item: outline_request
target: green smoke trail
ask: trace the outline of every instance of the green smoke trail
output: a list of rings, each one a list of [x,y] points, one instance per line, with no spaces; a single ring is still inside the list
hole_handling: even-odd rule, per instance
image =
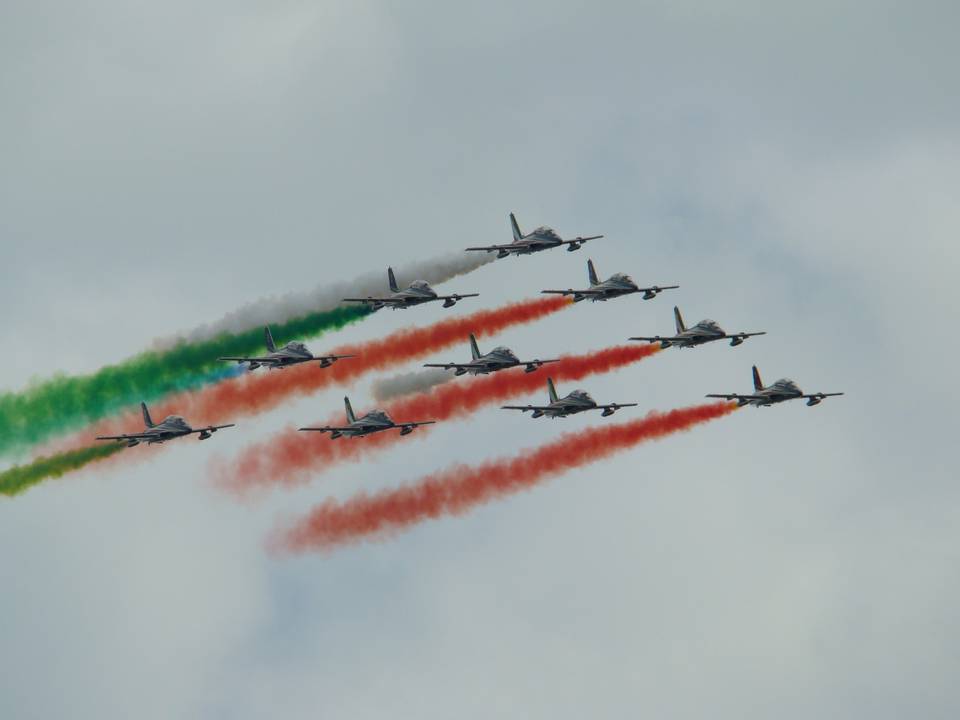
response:
[[[224,333],[212,339],[193,343],[184,342],[162,351],[147,351],[119,364],[105,367],[90,375],[72,377],[60,375],[33,385],[22,392],[0,394],[0,454],[21,452],[32,445],[127,409],[141,400],[152,402],[170,393],[208,385],[238,372],[238,368],[216,360],[222,355],[246,355],[265,352],[262,327],[234,334]],[[270,328],[278,342],[313,336],[340,328],[366,317],[371,311],[364,307],[345,307],[298,317]]]
[[[91,462],[105,458],[123,449],[125,445],[117,444],[102,445],[101,444],[39,458],[27,464],[15,466],[0,473],[0,494],[10,496],[18,495],[44,479],[56,477],[77,469]]]

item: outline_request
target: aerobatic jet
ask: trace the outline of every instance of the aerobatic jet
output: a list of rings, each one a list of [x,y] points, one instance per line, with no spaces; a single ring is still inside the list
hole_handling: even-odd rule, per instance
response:
[[[351,437],[360,437],[379,432],[396,428],[400,429],[400,435],[406,435],[412,432],[418,426],[433,424],[437,421],[425,421],[398,423],[394,422],[386,412],[378,409],[356,418],[349,399],[344,397],[347,425],[340,426],[304,427],[299,428],[300,431],[330,432],[332,440],[342,436]]]
[[[563,398],[559,398],[552,379],[548,377],[547,386],[550,401],[549,405],[539,406],[530,405],[522,406],[503,406],[502,409],[519,410],[524,412],[531,411],[533,419],[545,416],[552,418],[560,418],[590,410],[602,410],[602,416],[606,417],[612,415],[619,409],[626,407],[635,407],[638,403],[616,403],[600,405],[584,390],[574,390]]]
[[[466,363],[428,363],[423,366],[447,369],[454,369],[457,376],[468,374],[485,374],[523,365],[525,372],[532,372],[538,369],[544,364],[558,362],[558,359],[520,361],[513,351],[504,346],[498,346],[488,353],[481,355],[475,336],[471,333],[469,337],[472,360]]]
[[[564,240],[551,228],[544,226],[538,227],[526,235],[521,232],[514,214],[510,212],[510,218],[514,239],[512,243],[466,248],[467,251],[476,251],[497,252],[497,258],[503,258],[512,254],[516,256],[538,252],[558,247],[567,244],[567,251],[577,251],[584,242],[605,237],[601,235],[579,237],[569,240]]]
[[[826,397],[843,395],[843,392],[804,394],[794,381],[787,379],[781,379],[766,387],[762,383],[757,367],[753,365],[753,381],[755,390],[753,394],[709,394],[705,397],[732,400],[736,400],[739,406],[752,405],[756,407],[767,406],[793,399],[806,399],[808,406],[818,405]]]
[[[688,347],[695,347],[710,342],[723,339],[730,339],[730,346],[739,346],[747,338],[766,334],[766,331],[745,333],[726,333],[715,321],[707,319],[702,320],[690,328],[686,327],[678,307],[674,306],[676,330],[677,335],[669,337],[654,336],[650,337],[631,337],[629,340],[653,343],[659,342],[663,349],[673,346],[681,348]]]
[[[408,308],[430,302],[442,300],[445,308],[452,307],[461,299],[480,296],[478,293],[443,295],[438,295],[426,281],[420,280],[413,281],[405,290],[400,290],[393,269],[388,267],[388,284],[392,294],[387,297],[343,298],[343,302],[352,302],[365,303],[375,310],[388,306],[395,310]]]
[[[152,444],[162,443],[172,439],[196,433],[199,440],[206,440],[215,432],[221,429],[234,427],[234,424],[218,425],[211,425],[200,428],[192,428],[182,417],[174,415],[168,416],[160,423],[153,423],[147,405],[141,401],[141,407],[145,428],[144,432],[109,436],[97,436],[96,440],[113,440],[126,443],[128,447],[133,447],[141,443]]]
[[[280,369],[293,365],[318,360],[319,366],[325,368],[330,366],[339,359],[355,357],[355,355],[330,355],[316,356],[312,354],[302,342],[294,341],[289,342],[281,348],[277,349],[269,327],[265,325],[264,330],[265,342],[268,353],[262,356],[254,357],[241,357],[229,356],[217,358],[221,361],[232,361],[249,364],[249,370],[254,370],[262,366],[272,369]]]
[[[654,286],[641,289],[630,276],[622,273],[616,273],[602,283],[598,277],[592,260],[588,260],[588,274],[590,285],[589,289],[543,290],[542,293],[549,294],[572,295],[575,303],[587,299],[594,301],[604,301],[625,295],[637,293],[642,293],[645,300],[651,299],[664,290],[678,288],[678,285],[662,286]]]

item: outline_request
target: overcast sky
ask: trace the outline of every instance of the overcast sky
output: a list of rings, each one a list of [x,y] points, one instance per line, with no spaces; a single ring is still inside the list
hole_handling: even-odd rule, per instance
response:
[[[74,474],[0,505],[0,718],[491,718],[667,717],[672,718],[956,718],[960,712],[960,493],[956,460],[960,175],[959,8],[955,2],[367,2],[7,2],[0,7],[0,341],[4,354],[2,389],[21,389],[33,377],[88,372],[255,300],[478,244],[508,241],[511,209],[525,229],[549,223],[562,234],[606,234],[583,251],[498,261],[443,287],[483,293],[475,305],[384,314],[310,344],[315,350],[586,281],[586,258],[593,257],[601,275],[627,271],[643,284],[681,284],[674,294],[578,307],[496,338],[524,355],[605,347],[632,335],[669,333],[676,301],[690,323],[710,316],[730,330],[769,330],[736,349],[722,345],[668,353],[582,385],[599,399],[641,402],[641,411],[697,403],[704,393],[748,390],[753,362],[768,381],[791,376],[806,390],[848,392],[813,409],[799,403],[741,412],[692,433],[642,447],[461,517],[426,523],[387,542],[358,545],[327,556],[271,557],[263,545],[271,529],[325,499],[407,482],[451,463],[513,454],[570,430],[610,421],[595,417],[540,423],[493,409],[412,436],[393,450],[300,487],[241,504],[210,485],[208,466],[291,422],[320,420],[339,410],[343,387],[301,398],[207,442],[138,449],[149,461]],[[369,377],[348,389],[358,409],[371,405]]]

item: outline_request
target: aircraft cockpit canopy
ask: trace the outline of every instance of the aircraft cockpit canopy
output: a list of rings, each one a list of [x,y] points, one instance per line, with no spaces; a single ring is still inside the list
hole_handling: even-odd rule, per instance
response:
[[[539,236],[557,240],[561,239],[555,230],[547,226],[540,226],[534,230],[532,234]]]
[[[628,275],[623,273],[615,273],[610,279],[616,282],[625,284],[636,285],[632,278]]]

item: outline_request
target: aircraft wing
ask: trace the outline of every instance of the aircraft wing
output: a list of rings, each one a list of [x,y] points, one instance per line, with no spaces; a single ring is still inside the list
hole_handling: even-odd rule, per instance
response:
[[[137,440],[153,438],[157,437],[157,434],[135,433],[130,434],[125,434],[110,436],[98,436],[94,439],[101,440]]]
[[[524,245],[516,244],[503,244],[501,245],[493,245],[477,247],[469,247],[464,250],[468,251],[493,251],[506,250],[522,248]]]
[[[603,238],[603,235],[597,235],[595,236],[578,237],[576,238],[562,241],[561,244],[576,245],[590,240]]]
[[[542,290],[541,293],[544,294],[574,295],[588,296],[602,293],[602,291],[588,289],[580,290],[566,289],[568,290]]]
[[[218,361],[254,362],[262,364],[266,364],[278,362],[278,357],[242,357],[226,356],[217,358]]]
[[[665,337],[657,336],[650,337],[631,337],[627,340],[636,341],[646,341],[650,343],[668,341],[666,342],[676,342],[680,340],[679,336],[669,336]]]
[[[235,424],[226,424],[224,425],[212,425],[201,428],[195,428],[191,430],[191,433],[207,433],[214,432],[220,429],[235,427]]]
[[[368,298],[343,298],[342,301],[345,302],[377,303],[386,305],[393,304],[404,304],[408,300],[405,298],[396,298],[392,297],[384,298],[366,297]]]
[[[764,331],[760,332],[742,333],[725,333],[722,338],[734,339],[738,338],[743,339],[750,337],[763,335],[768,334]]]
[[[339,431],[342,432],[356,429],[355,427],[345,426],[323,426],[321,427],[302,427],[297,429],[300,431],[306,431],[329,432]]]
[[[402,428],[412,428],[436,423],[436,421],[419,421],[415,422],[411,422],[395,423],[395,427]]]
[[[730,394],[708,394],[704,397],[713,398],[719,398],[729,400],[757,400],[768,399],[770,396],[765,396],[753,394],[739,394],[734,393]]]
[[[478,297],[480,293],[471,293],[469,294],[461,294],[443,295],[439,295],[431,299],[440,300],[459,300],[465,298],[474,297]]]
[[[831,393],[821,393],[805,394],[800,397],[808,399],[822,399],[827,397],[836,396],[841,396],[845,394],[842,392],[835,392]]]
[[[505,409],[527,411],[547,411],[555,408],[548,406],[541,406],[527,405],[525,406],[502,406],[501,409]]]
[[[429,363],[422,366],[427,367],[447,369],[468,369],[479,368],[480,366],[473,363]]]
[[[334,354],[335,355],[317,355],[305,360],[317,360],[323,362],[325,361],[330,362],[341,359],[358,357],[353,354],[338,355]]]
[[[608,404],[604,404],[598,405],[591,409],[613,410],[617,410],[621,408],[630,407],[634,407],[638,406],[638,403],[612,403]]]

